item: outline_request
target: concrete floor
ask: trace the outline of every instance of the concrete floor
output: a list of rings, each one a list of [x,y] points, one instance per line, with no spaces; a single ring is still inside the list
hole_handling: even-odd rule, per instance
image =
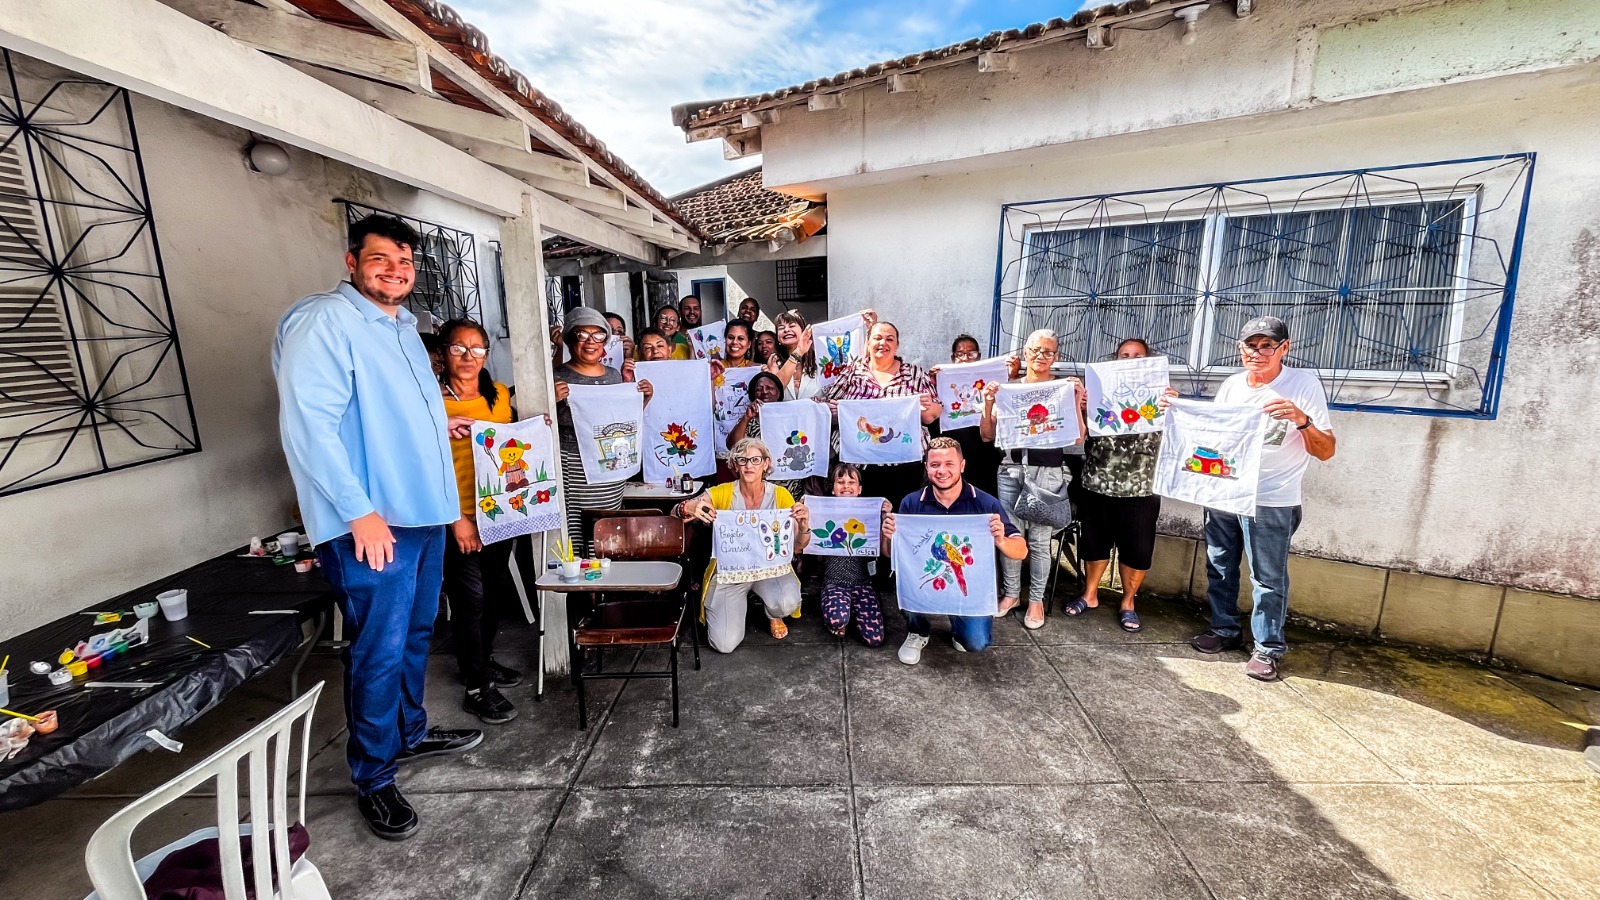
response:
[[[1243,676],[1243,656],[1201,657],[1182,643],[1200,626],[1189,610],[1147,600],[1143,635],[1122,634],[1109,607],[1029,633],[1014,618],[997,625],[997,645],[982,655],[958,654],[940,631],[915,669],[893,658],[904,628],[892,621],[889,646],[876,650],[831,638],[810,609],[782,645],[756,633],[732,656],[705,652],[703,670],[684,669],[683,727],[673,730],[662,680],[594,689],[594,725],[579,733],[572,689],[560,683],[540,705],[528,685],[508,690],[522,716],[490,732],[477,752],[402,769],[402,785],[424,821],[416,838],[397,845],[373,839],[357,819],[344,761],[337,659],[319,655],[307,669],[330,684],[317,711],[308,818],[314,859],[336,898],[891,898],[1600,897],[1600,777],[1583,760],[1584,728],[1600,711],[1596,692],[1296,630],[1283,683],[1261,685]],[[287,673],[283,667],[246,686],[182,734],[183,754],[146,755],[59,800],[0,819],[0,898],[78,898],[90,890],[81,859],[88,836],[111,813],[282,705]],[[440,723],[467,725],[451,656],[436,654],[430,672],[430,705]],[[188,798],[140,835],[149,847],[205,824],[212,801]],[[522,627],[506,630],[498,656],[526,668],[534,636]]]

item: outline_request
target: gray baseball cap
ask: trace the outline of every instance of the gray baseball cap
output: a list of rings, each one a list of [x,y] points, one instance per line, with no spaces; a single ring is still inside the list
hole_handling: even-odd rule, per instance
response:
[[[1289,339],[1289,334],[1286,322],[1274,316],[1261,316],[1252,319],[1245,324],[1239,335],[1239,341],[1245,341],[1254,336],[1261,335],[1268,337],[1275,341],[1281,342]]]
[[[572,335],[577,328],[586,326],[597,328],[609,335],[611,331],[610,324],[601,312],[592,308],[579,306],[566,312],[563,336],[570,341]]]

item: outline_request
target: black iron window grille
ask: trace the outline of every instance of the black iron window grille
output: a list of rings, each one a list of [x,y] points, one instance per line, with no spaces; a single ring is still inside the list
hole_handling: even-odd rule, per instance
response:
[[[0,494],[9,494],[199,451],[200,443],[163,268],[128,93],[122,89],[6,51],[0,81]]]
[[[1004,207],[991,350],[1013,349],[1035,328],[1051,328],[1060,335],[1062,358],[1076,363],[1107,359],[1124,338],[1140,337],[1173,362],[1175,384],[1189,396],[1204,396],[1238,366],[1237,332],[1252,317],[1269,314],[1285,319],[1291,329],[1290,365],[1317,370],[1336,409],[1493,418],[1496,412],[1534,165],[1532,153],[1015,204]]]
[[[432,330],[444,321],[454,318],[467,318],[482,323],[479,274],[476,258],[476,239],[472,234],[398,213],[347,200],[336,199],[345,209],[347,225],[376,213],[400,219],[417,231],[422,245],[412,249],[416,278],[414,287],[404,305],[422,321],[425,330]]]

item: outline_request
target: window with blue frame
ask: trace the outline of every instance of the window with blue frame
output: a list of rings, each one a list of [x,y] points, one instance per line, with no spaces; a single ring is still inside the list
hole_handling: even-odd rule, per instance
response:
[[[1109,357],[1124,338],[1140,337],[1173,362],[1174,383],[1190,395],[1204,395],[1238,366],[1237,331],[1255,315],[1277,315],[1291,325],[1291,365],[1317,370],[1336,406],[1386,411],[1493,417],[1498,394],[1533,162],[1532,155],[1518,155],[1008,205],[1004,208],[992,338],[994,352],[1015,348],[1036,327],[1056,330],[1068,369]]]

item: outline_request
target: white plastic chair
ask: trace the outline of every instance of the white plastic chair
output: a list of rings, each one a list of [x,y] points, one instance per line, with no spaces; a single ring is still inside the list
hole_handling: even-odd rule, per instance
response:
[[[117,812],[94,833],[86,848],[86,865],[95,891],[85,900],[146,900],[143,883],[168,854],[210,837],[218,838],[224,891],[227,900],[246,900],[246,892],[240,836],[262,827],[271,840],[253,839],[251,849],[256,900],[332,900],[318,870],[305,855],[290,866],[288,830],[292,821],[304,822],[307,771],[313,710],[324,685],[321,681],[302,696],[203,761]],[[132,833],[147,817],[212,779],[216,780],[217,827],[199,830],[135,862],[131,846]],[[287,818],[289,759],[295,725],[300,724],[298,807],[295,819]],[[242,759],[248,770],[249,824],[241,824],[239,814],[239,767]]]

